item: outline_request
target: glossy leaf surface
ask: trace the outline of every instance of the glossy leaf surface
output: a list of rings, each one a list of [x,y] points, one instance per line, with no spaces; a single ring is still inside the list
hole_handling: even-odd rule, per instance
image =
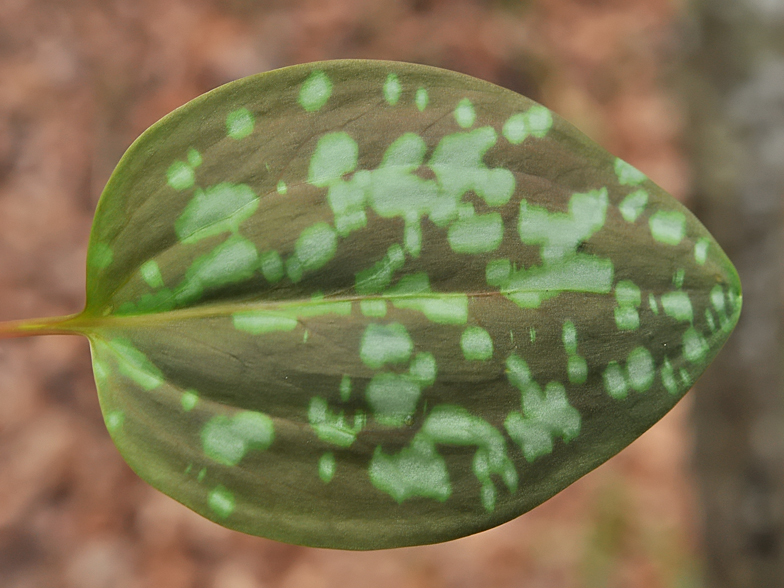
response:
[[[88,307],[60,328],[89,336],[102,411],[112,438],[132,468],[153,486],[224,526],[288,542],[355,550],[441,542],[495,526],[533,508],[622,449],[664,415],[686,392],[722,346],[737,321],[742,301],[737,273],[719,246],[688,211],[631,166],[611,156],[547,109],[517,94],[466,76],[423,66],[388,62],[336,61],[286,68],[230,83],[183,106],[146,131],[122,158],[99,203],[88,252]]]

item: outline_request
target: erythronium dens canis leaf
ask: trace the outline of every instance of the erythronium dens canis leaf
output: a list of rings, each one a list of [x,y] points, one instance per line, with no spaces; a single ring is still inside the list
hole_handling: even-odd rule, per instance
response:
[[[109,433],[128,464],[154,487],[225,527],[296,544],[349,549],[385,548],[445,541],[499,525],[535,507],[625,447],[672,408],[716,355],[736,324],[742,304],[738,273],[716,242],[694,216],[634,167],[610,155],[542,105],[495,85],[445,70],[404,63],[350,60],[299,65],[245,78],[211,91],[171,113],[142,134],[119,162],[98,204],[89,244],[86,309],[75,316],[3,324],[0,337],[69,332],[89,337],[100,404]]]

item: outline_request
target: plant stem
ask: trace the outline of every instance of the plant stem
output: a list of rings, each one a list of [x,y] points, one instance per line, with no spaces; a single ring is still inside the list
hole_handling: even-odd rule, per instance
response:
[[[0,322],[0,339],[40,335],[63,334],[75,334],[79,332],[67,323],[73,322],[80,315],[75,314],[65,316],[34,319],[29,319],[4,322]]]

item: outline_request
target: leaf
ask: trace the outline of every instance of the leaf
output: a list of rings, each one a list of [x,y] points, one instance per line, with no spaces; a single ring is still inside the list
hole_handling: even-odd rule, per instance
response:
[[[296,544],[352,549],[384,548],[449,540],[498,525],[536,506],[612,456],[650,427],[684,395],[722,346],[739,318],[741,291],[737,273],[720,247],[690,213],[632,166],[608,154],[546,108],[489,83],[440,69],[392,62],[338,61],[296,66],[235,81],[194,100],[147,129],[122,158],[98,205],[88,251],[87,308],[77,316],[4,325],[4,336],[54,332],[79,333],[89,337],[101,407],[112,438],[131,467],[150,484],[208,518],[234,529]]]

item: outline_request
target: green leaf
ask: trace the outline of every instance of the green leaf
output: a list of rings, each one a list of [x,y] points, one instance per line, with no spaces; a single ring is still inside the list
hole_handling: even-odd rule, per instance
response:
[[[444,70],[394,62],[338,61],[295,66],[236,81],[195,99],[148,129],[123,156],[100,199],[90,240],[86,308],[77,316],[4,325],[1,334],[78,333],[89,337],[100,402],[111,437],[131,467],[152,485],[215,522],[244,532],[311,546],[369,549],[439,542],[493,527],[533,508],[621,450],[658,420],[683,396],[723,345],[739,318],[741,291],[737,273],[717,243],[688,211],[630,165],[608,154],[546,108],[489,83]]]

